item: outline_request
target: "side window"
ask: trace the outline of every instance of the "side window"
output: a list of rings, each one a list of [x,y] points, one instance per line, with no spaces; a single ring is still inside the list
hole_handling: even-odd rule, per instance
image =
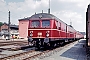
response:
[[[64,31],[66,31],[66,23],[65,26]]]
[[[63,30],[63,24],[61,22],[61,30]]]
[[[56,27],[57,30],[58,28],[58,21],[55,21]]]
[[[59,21],[59,30],[61,30],[61,23]]]
[[[59,29],[59,25],[60,27],[58,20],[57,22],[57,29]]]
[[[68,25],[67,27],[67,33],[68,31]]]

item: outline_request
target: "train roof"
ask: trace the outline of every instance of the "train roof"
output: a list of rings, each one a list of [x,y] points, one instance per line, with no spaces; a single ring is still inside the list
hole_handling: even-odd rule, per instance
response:
[[[18,19],[21,20],[30,20],[41,19],[39,18],[44,19],[54,19],[63,23],[67,25],[66,23],[61,20],[52,14],[46,13],[37,13],[39,14],[35,14],[30,17],[29,17],[22,19]],[[69,27],[73,28],[73,27],[68,25]]]
[[[35,18],[39,18],[43,19],[41,18],[48,19],[54,19],[58,21],[60,21],[66,24],[66,23],[62,21],[58,18],[52,14],[44,13],[37,13],[39,14],[35,14],[30,17],[31,20]]]
[[[55,17],[51,14],[45,13],[37,13],[39,14],[35,14],[30,17],[30,19],[37,18],[46,18],[53,19]]]
[[[51,14],[45,13],[37,13],[39,14],[35,14],[30,17],[29,17],[22,19],[18,19],[21,20],[34,20],[32,19],[36,20],[34,19],[41,19],[39,18],[44,19],[54,19],[58,21],[60,21],[66,24],[66,23],[61,20],[55,16]]]

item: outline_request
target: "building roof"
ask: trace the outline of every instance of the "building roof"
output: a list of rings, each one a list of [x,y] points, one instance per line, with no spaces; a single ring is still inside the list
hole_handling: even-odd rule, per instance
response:
[[[8,25],[8,24],[4,22],[2,25]]]
[[[18,28],[18,25],[10,25],[10,29],[14,29],[18,30],[19,26]]]
[[[10,25],[10,27],[18,28],[18,25]]]
[[[86,35],[86,33],[84,32],[80,32],[81,34]]]
[[[16,29],[17,30],[19,28],[18,25],[14,25],[10,24],[10,28],[12,29]],[[7,25],[8,27],[8,24],[7,23],[3,23],[3,25]]]

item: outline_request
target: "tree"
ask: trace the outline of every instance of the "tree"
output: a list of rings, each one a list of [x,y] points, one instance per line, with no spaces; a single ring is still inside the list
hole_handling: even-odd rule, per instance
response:
[[[0,22],[0,26],[4,25],[2,24],[4,23]]]

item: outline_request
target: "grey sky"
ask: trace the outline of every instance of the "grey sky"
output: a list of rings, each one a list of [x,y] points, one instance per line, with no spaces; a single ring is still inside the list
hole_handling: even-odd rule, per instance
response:
[[[50,4],[51,10],[51,14],[55,15],[56,16],[66,23],[69,24],[70,24],[70,20],[72,23],[72,25],[76,30],[81,31],[85,31],[86,29],[86,21],[85,23],[86,17],[86,13],[87,7],[90,2],[90,0],[50,0],[51,1]],[[0,21],[3,22],[8,22],[8,12],[10,9],[11,13],[11,23],[16,24],[18,24],[18,19],[26,17],[29,17],[36,12],[37,13],[39,13],[43,10],[46,14],[49,6],[47,5],[49,5],[48,2],[49,0],[0,0]]]
[[[24,0],[3,0],[7,2],[7,3],[12,2],[24,2]]]

